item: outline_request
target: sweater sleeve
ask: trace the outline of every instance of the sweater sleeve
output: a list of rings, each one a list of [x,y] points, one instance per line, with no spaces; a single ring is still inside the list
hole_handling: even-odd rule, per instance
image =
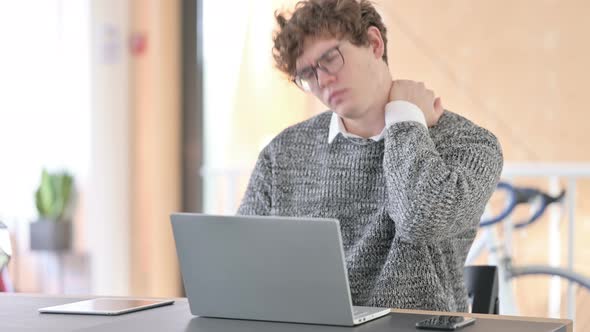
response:
[[[437,126],[429,129],[417,122],[402,122],[394,124],[387,129],[385,141],[384,172],[387,189],[387,212],[395,223],[396,233],[404,240],[411,242],[429,242],[438,241],[466,231],[476,229],[487,202],[491,196],[499,180],[503,164],[503,158],[501,148],[495,136],[486,130],[473,124],[467,120],[445,111]],[[459,118],[464,121],[454,121]]]
[[[243,215],[269,215],[271,210],[271,191],[272,181],[271,177],[272,171],[271,171],[270,146],[266,146],[260,153],[254,169],[252,173],[245,193],[239,208],[236,214]]]

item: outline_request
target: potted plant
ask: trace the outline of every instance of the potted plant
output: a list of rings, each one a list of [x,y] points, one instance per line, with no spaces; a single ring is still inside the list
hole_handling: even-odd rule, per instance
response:
[[[39,187],[35,194],[35,201],[39,219],[35,222],[31,223],[30,232],[30,244],[31,250],[48,250],[59,251],[68,250],[71,245],[71,223],[74,201],[74,184],[73,177],[66,172],[62,172],[50,173],[43,169]]]

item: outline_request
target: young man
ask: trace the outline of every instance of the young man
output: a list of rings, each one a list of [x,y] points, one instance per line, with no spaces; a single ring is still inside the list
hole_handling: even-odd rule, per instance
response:
[[[336,218],[340,221],[352,297],[355,305],[452,311],[467,311],[467,296],[463,278],[463,266],[485,206],[499,180],[503,161],[501,149],[494,135],[459,115],[443,110],[441,101],[420,82],[392,80],[387,63],[385,28],[379,15],[367,0],[309,0],[299,3],[289,18],[281,12],[275,16],[280,27],[274,37],[274,56],[278,68],[290,76],[299,87],[320,99],[330,110],[284,130],[261,152],[238,213],[246,215],[269,215]]]

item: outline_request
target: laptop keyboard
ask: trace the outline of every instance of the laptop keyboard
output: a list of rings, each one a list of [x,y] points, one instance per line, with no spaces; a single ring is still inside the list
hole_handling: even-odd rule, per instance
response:
[[[359,308],[353,308],[353,316],[356,317],[367,315],[368,313],[367,311]]]

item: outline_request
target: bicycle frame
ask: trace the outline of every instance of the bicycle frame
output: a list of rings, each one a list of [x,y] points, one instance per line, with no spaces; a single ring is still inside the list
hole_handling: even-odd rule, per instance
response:
[[[570,270],[551,266],[537,265],[513,266],[511,252],[505,241],[499,241],[496,228],[487,226],[506,220],[505,229],[505,236],[510,238],[513,228],[525,227],[538,220],[549,205],[558,202],[562,202],[565,195],[564,190],[557,196],[551,196],[530,188],[520,188],[516,190],[509,183],[498,187],[509,191],[509,201],[504,210],[499,217],[488,218],[490,209],[486,209],[483,220],[488,219],[488,223],[481,223],[482,229],[482,235],[473,244],[466,260],[466,265],[472,264],[482,253],[486,248],[489,252],[488,263],[497,266],[499,277],[499,293],[500,303],[499,310],[500,314],[519,315],[511,284],[513,278],[526,275],[539,275],[554,276],[552,283],[556,282],[559,287],[559,280],[554,280],[561,278],[568,280],[570,284],[568,288],[568,316],[573,319],[575,314],[575,304],[572,306],[572,281],[590,291],[590,278],[585,277]],[[509,217],[516,205],[524,203],[532,203],[533,201],[541,205],[532,209],[533,213],[529,220],[513,225]],[[554,312],[552,308],[554,303],[549,302],[550,312]],[[555,297],[560,295],[551,293]],[[551,290],[556,287],[552,284]]]

